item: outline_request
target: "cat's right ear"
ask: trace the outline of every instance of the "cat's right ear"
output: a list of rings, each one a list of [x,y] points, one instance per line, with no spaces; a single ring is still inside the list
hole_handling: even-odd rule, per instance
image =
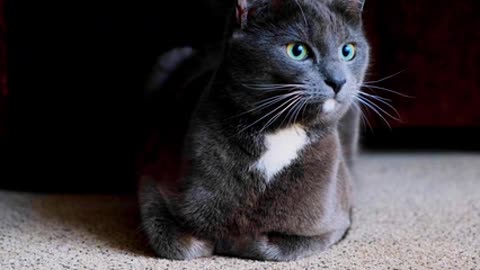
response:
[[[237,0],[236,9],[236,17],[237,25],[238,25],[240,29],[244,29],[247,25],[248,21],[252,16],[255,12],[255,8],[251,6],[254,1],[252,0]],[[272,7],[274,11],[277,10],[281,9],[283,6],[284,0],[270,0],[271,7]]]
[[[358,4],[359,4],[360,11],[363,11],[365,5],[365,1],[367,0],[358,0]]]
[[[358,10],[362,12],[364,8],[366,0],[353,0],[353,1],[358,9]]]
[[[244,29],[247,24],[248,18],[248,1],[246,0],[237,0],[236,9],[236,16],[237,24],[239,25],[240,29]]]

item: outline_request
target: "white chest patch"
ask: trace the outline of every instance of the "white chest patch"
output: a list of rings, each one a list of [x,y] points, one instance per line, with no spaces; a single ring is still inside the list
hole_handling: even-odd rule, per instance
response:
[[[288,166],[297,158],[298,154],[308,142],[309,140],[304,129],[297,125],[294,126],[277,131],[277,132],[265,135],[264,143],[266,147],[266,150],[260,158],[254,165],[254,167],[265,175],[267,182],[270,182],[274,176],[284,168]]]

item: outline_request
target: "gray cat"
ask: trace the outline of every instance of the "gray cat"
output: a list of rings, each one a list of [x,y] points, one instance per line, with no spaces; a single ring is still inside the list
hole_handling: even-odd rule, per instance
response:
[[[201,59],[209,58],[188,49],[175,51],[161,59],[170,59],[168,71],[176,70],[169,84],[163,75],[158,77],[162,87],[159,91],[163,103],[169,107],[158,104],[158,112],[152,112],[152,122],[158,117],[168,115],[157,121],[158,125],[151,136],[161,143],[148,144],[150,151],[144,155],[139,196],[143,226],[150,244],[159,257],[182,260],[217,254],[262,260],[287,261],[313,255],[340,241],[351,225],[352,191],[352,168],[357,149],[359,116],[354,103],[369,62],[369,46],[362,29],[361,10],[362,4],[354,0],[237,0],[235,27],[228,35],[228,39],[215,68],[204,68]],[[186,89],[182,81],[189,81],[189,91],[175,91],[175,87]]]

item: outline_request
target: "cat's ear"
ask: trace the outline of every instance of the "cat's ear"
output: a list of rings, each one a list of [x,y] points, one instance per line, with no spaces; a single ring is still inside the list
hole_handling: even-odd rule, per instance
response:
[[[342,3],[343,5],[347,7],[353,11],[358,12],[363,12],[364,7],[366,0],[339,0],[338,2]]]
[[[240,29],[244,29],[246,26],[249,20],[255,12],[255,8],[251,6],[253,2],[256,2],[253,0],[237,0],[236,9],[236,19],[237,23],[240,28]],[[273,10],[280,10],[283,6],[285,0],[270,0],[270,3]]]
[[[360,11],[363,11],[366,0],[355,0],[353,1],[357,2],[358,8],[359,6]]]
[[[241,29],[245,28],[248,18],[248,1],[246,0],[237,0],[236,11],[236,17],[237,23],[240,27]]]

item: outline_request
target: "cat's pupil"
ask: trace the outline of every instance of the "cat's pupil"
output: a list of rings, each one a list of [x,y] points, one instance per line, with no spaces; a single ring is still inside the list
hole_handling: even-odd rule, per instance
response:
[[[343,46],[342,53],[344,57],[349,57],[351,55],[352,51],[352,47],[350,46]]]
[[[300,56],[301,56],[305,49],[301,44],[296,44],[292,49],[292,54],[297,57]]]

